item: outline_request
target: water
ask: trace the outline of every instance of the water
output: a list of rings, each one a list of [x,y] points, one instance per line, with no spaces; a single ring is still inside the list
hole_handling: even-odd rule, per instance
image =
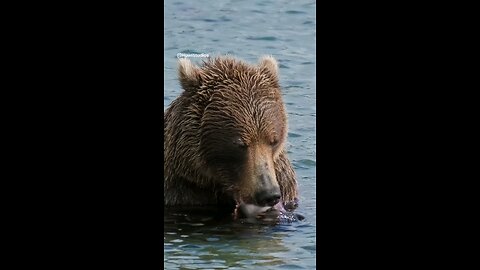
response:
[[[280,80],[289,118],[289,128],[287,149],[298,178],[300,193],[300,205],[296,211],[305,216],[305,220],[294,223],[273,226],[236,223],[187,215],[180,216],[166,213],[164,229],[164,268],[170,269],[316,269],[316,127],[315,42],[316,38],[315,1],[223,1],[165,1],[164,57],[164,105],[165,109],[181,92],[176,73],[177,53],[206,53],[211,55],[230,54],[255,64],[261,55],[272,54],[280,64]],[[190,58],[198,64],[200,59]]]

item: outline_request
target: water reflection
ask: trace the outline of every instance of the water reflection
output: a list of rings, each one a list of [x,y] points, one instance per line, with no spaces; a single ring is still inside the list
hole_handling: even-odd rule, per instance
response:
[[[283,266],[295,263],[295,258],[285,255],[292,252],[292,246],[285,239],[303,229],[312,226],[307,221],[273,225],[251,224],[235,221],[227,216],[217,215],[207,215],[203,213],[197,213],[192,215],[186,214],[186,211],[166,211],[164,227],[164,253],[169,256],[165,263],[165,268],[176,268],[180,267],[188,269],[219,268],[242,269],[247,266]],[[297,266],[302,264],[299,260]]]

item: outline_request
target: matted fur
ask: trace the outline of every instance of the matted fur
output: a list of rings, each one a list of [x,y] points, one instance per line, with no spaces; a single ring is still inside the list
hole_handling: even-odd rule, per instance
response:
[[[258,65],[251,65],[231,57],[220,57],[208,60],[199,68],[187,59],[179,59],[179,81],[184,90],[180,96],[171,103],[164,116],[164,206],[185,205],[223,205],[234,204],[238,200],[251,201],[256,188],[260,171],[270,173],[280,188],[283,202],[290,205],[298,195],[295,174],[284,149],[287,133],[287,117],[278,80],[278,64],[272,56],[265,56],[260,59]]]

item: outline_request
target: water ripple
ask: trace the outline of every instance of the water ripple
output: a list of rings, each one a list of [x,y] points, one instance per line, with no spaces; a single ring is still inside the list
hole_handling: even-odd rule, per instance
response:
[[[288,11],[284,12],[287,14],[306,14],[306,12],[302,11],[290,10]]]
[[[272,36],[263,36],[261,37],[247,37],[248,40],[259,40],[272,41],[276,41],[277,39],[276,37]]]

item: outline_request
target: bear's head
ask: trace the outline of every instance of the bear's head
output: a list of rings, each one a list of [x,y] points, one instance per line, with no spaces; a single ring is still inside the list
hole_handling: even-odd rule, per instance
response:
[[[192,149],[188,154],[187,162],[195,169],[182,171],[184,179],[188,179],[201,186],[214,186],[216,191],[215,196],[232,198],[237,204],[244,203],[265,206],[273,206],[281,200],[292,200],[296,195],[296,180],[292,169],[286,157],[285,146],[287,135],[287,116],[281,93],[278,76],[278,64],[272,56],[261,57],[257,65],[251,65],[229,57],[223,57],[207,60],[202,67],[197,67],[188,59],[179,59],[179,81],[184,90],[183,99],[186,108],[183,113],[182,135]]]

